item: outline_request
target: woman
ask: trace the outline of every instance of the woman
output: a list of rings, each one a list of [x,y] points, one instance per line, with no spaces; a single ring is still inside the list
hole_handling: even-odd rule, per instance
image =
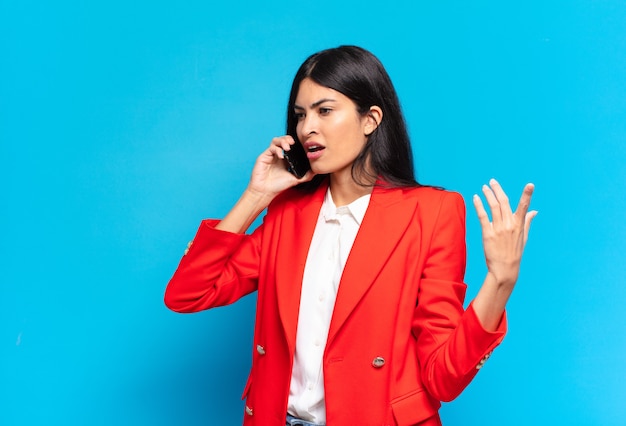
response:
[[[247,189],[225,219],[204,221],[166,289],[166,305],[177,312],[194,312],[234,302],[245,295],[258,290],[252,369],[245,390],[245,425],[441,425],[438,414],[439,402],[452,400],[464,389],[503,337],[506,327],[504,308],[516,281],[530,222],[537,212],[527,212],[534,186],[526,185],[516,212],[512,212],[506,195],[494,179],[482,189],[492,213],[491,223],[478,195],[473,200],[481,223],[488,274],[473,303],[464,311],[465,209],[461,195],[418,184],[414,178],[410,145],[397,96],[385,69],[371,53],[351,45],[312,54],[300,67],[293,82],[287,113],[287,135],[273,139],[269,147],[258,157]],[[282,157],[300,143],[306,152],[311,168],[300,180],[287,171]],[[260,213],[267,208],[263,224],[247,236],[245,232]]]

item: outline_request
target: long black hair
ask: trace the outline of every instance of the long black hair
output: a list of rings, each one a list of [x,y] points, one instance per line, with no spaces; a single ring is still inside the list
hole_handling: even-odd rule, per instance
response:
[[[371,52],[356,46],[341,46],[316,53],[307,58],[297,71],[292,84],[287,111],[287,133],[298,141],[296,131],[297,120],[294,113],[294,105],[302,79],[308,78],[320,85],[336,90],[349,98],[355,103],[360,114],[367,114],[372,106],[381,107],[383,114],[382,121],[373,133],[369,135],[366,143],[352,165],[352,177],[358,184],[365,185],[360,177],[366,177],[366,181],[382,180],[386,186],[405,187],[420,186],[416,180],[415,176],[411,146],[405,122],[397,95],[390,78],[380,61]],[[316,176],[311,184],[316,187],[324,176]]]

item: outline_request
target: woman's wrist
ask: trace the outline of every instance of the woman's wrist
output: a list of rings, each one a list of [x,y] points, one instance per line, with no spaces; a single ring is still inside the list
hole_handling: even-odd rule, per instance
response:
[[[517,281],[517,273],[503,274],[497,274],[491,271],[488,271],[485,281],[486,284],[493,286],[499,291],[505,291],[512,292],[513,289]]]
[[[509,298],[512,293],[515,282],[511,283],[507,281],[498,280],[493,273],[488,272],[484,282],[472,304],[476,314],[484,328],[489,331],[494,331],[499,324]]]
[[[233,208],[226,216],[215,228],[218,229],[236,233],[244,233],[259,215],[269,204],[274,197],[247,188],[242,195]]]
[[[248,186],[245,190],[240,200],[251,206],[256,206],[260,207],[259,213],[267,207],[277,194],[269,194],[265,192],[259,191]]]

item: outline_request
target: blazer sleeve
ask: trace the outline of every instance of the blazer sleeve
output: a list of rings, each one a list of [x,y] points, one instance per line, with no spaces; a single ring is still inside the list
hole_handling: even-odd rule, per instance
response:
[[[192,242],[188,252],[184,255],[166,288],[164,300],[167,307],[176,312],[196,312],[214,307],[230,304],[257,289],[260,254],[260,244],[263,224],[250,235],[232,233],[215,229],[219,220],[205,220],[201,224]]]
[[[456,193],[443,192],[443,196],[434,222],[418,295],[418,301],[414,314],[412,326],[417,339],[417,346],[422,381],[432,396],[442,401],[451,401],[468,385],[491,352],[503,339],[506,329],[506,320],[504,316],[496,332],[489,332],[483,328],[470,304],[467,310],[463,309],[466,287],[463,282],[466,255],[465,240],[465,207],[462,197]]]

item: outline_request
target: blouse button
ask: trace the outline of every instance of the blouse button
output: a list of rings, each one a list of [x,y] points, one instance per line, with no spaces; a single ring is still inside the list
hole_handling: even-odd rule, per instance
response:
[[[257,352],[261,355],[265,355],[266,352],[263,346],[259,344],[259,345],[256,346],[256,348]]]

